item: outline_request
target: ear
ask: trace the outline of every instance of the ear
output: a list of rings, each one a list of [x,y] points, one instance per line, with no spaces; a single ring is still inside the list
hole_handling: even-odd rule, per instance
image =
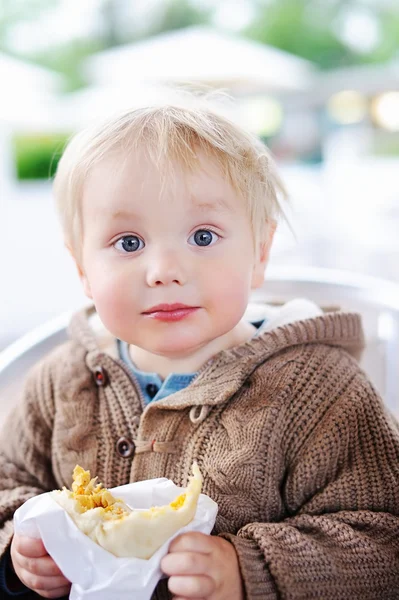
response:
[[[74,253],[72,249],[69,245],[65,244],[66,247],[71,256],[76,268],[83,287],[83,291],[88,298],[93,299],[88,279],[81,264],[80,260],[78,260]]]
[[[255,289],[260,287],[263,285],[265,272],[268,261],[273,240],[277,225],[276,221],[272,221],[268,223],[266,240],[261,240],[258,255],[255,260],[253,269],[251,285],[251,289]]]

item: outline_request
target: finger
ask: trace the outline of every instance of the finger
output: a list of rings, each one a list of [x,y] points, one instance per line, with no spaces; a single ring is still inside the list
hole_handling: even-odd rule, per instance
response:
[[[45,598],[53,598],[57,599],[62,598],[65,596],[69,596],[70,589],[70,585],[66,586],[65,586],[51,590],[35,590],[37,594]]]
[[[166,555],[161,562],[161,568],[164,573],[169,576],[176,575],[206,575],[211,571],[211,567],[209,555],[202,554],[195,552],[176,552]]]
[[[25,536],[15,536],[13,541],[14,549],[20,554],[24,556],[34,558],[38,558],[44,556],[48,554],[41,539],[30,538]]]
[[[23,569],[21,569],[18,573],[19,578],[26,586],[35,591],[40,590],[48,591],[61,588],[67,587],[71,584],[64,576],[48,577],[44,577],[39,575],[35,575]]]
[[[206,576],[171,576],[168,581],[168,587],[171,593],[184,598],[200,599],[209,597],[215,590],[215,586],[213,580]]]
[[[183,597],[177,596],[173,596],[173,600],[186,600],[188,599]],[[197,598],[194,600],[207,600],[207,599],[202,597],[201,598]]]
[[[181,535],[172,540],[169,546],[169,553],[178,552],[193,552],[206,554],[210,554],[213,548],[211,538],[211,536],[197,532],[189,532]]]
[[[35,575],[48,577],[57,576],[63,576],[63,574],[57,565],[52,558],[48,555],[38,558],[30,558],[17,553],[18,565],[23,569]]]
[[[173,600],[187,600],[187,598],[183,598],[182,596],[173,596]],[[208,600],[205,598],[197,598],[194,600]]]

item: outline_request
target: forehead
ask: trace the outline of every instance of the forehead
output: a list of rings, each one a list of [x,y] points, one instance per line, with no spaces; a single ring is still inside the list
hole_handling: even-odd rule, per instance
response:
[[[85,182],[83,197],[99,207],[118,210],[121,205],[139,204],[164,200],[169,202],[183,200],[189,209],[203,211],[230,209],[237,205],[237,195],[222,168],[215,159],[198,150],[193,164],[188,166],[175,159],[162,159],[157,163],[144,151],[135,152],[130,154],[118,152],[104,158],[91,169]]]

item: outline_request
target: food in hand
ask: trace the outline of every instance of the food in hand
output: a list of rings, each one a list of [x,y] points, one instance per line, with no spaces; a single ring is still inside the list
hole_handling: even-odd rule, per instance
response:
[[[81,531],[105,549],[118,557],[132,557],[148,559],[177,531],[191,522],[195,515],[198,499],[201,492],[202,478],[198,465],[194,463],[192,467],[193,474],[184,493],[175,498],[170,504],[158,507],[154,506],[148,509],[132,509],[121,500],[116,498],[94,478],[90,479],[90,472],[77,465],[73,472],[72,491],[65,488],[51,492],[53,499],[66,510]]]

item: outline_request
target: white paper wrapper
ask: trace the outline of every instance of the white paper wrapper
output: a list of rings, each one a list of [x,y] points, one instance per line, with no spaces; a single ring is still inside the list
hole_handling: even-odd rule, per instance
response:
[[[213,530],[217,512],[217,504],[204,494],[200,495],[195,516],[190,524],[181,529],[148,560],[133,558],[118,558],[102,548],[81,532],[64,509],[55,502],[47,492],[29,500],[16,511],[14,517],[15,532],[21,535],[42,539],[44,545],[67,579],[72,582],[70,600],[143,600],[149,600],[158,582],[162,577],[160,566],[161,559],[167,554],[170,541],[183,532],[196,531],[208,534]],[[114,496],[122,499],[132,508],[141,509],[168,504],[184,491],[168,479],[160,478],[121,486],[110,490]]]

